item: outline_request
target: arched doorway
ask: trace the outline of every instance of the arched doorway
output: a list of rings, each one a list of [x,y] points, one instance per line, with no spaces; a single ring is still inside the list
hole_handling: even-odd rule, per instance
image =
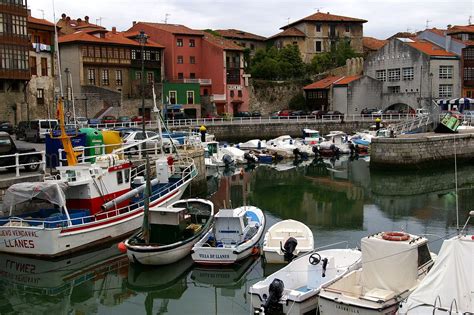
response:
[[[395,114],[398,113],[405,114],[410,113],[408,114],[413,114],[416,112],[414,108],[407,104],[403,103],[395,103],[385,108],[384,112],[387,113]]]

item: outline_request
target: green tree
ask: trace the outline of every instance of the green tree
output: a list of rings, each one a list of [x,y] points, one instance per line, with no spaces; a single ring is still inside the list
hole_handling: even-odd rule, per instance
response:
[[[294,78],[301,78],[305,76],[306,72],[306,67],[302,60],[298,47],[293,45],[289,45],[279,50],[274,47],[273,46],[264,50],[258,50],[251,61],[250,72],[254,78],[272,80],[282,80]]]
[[[321,73],[333,68],[339,67],[345,65],[347,59],[348,59],[360,56],[351,46],[349,41],[345,40],[340,40],[337,44],[335,48],[328,52],[322,53],[314,56],[309,66],[309,72],[314,73]]]

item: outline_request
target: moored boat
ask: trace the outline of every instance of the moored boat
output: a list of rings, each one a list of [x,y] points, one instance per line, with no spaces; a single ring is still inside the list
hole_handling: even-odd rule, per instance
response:
[[[264,237],[263,247],[263,251],[266,263],[271,263],[282,264],[287,262],[291,262],[294,258],[314,250],[314,240],[312,231],[303,223],[291,219],[280,221],[269,228]]]
[[[265,226],[265,217],[263,213],[259,208],[252,206],[244,206],[234,209],[220,209],[216,215],[214,227],[201,238],[192,249],[192,257],[194,261],[200,264],[215,265],[227,265],[232,264],[251,255],[260,253],[258,242],[263,234]]]
[[[360,268],[361,255],[360,251],[353,249],[329,249],[327,250],[315,251],[302,256],[294,260],[286,266],[272,274],[265,279],[256,283],[250,287],[249,292],[251,296],[253,310],[262,311],[266,314],[304,314],[316,310],[318,305],[318,300],[317,296],[322,287],[326,286],[353,270]]]
[[[212,202],[202,199],[184,199],[175,202],[167,207],[151,207],[149,210],[149,231],[147,236],[143,229],[129,238],[124,243],[127,251],[127,255],[130,261],[146,265],[164,265],[176,262],[183,258],[189,254],[193,246],[211,228],[214,214],[214,206]]]
[[[351,272],[335,282],[321,290],[319,297],[319,310],[321,314],[381,314],[394,314],[397,310],[401,301],[413,292],[427,273],[433,264],[432,255],[429,251],[427,238],[402,232],[384,232],[366,237],[361,240],[362,262],[362,268]]]

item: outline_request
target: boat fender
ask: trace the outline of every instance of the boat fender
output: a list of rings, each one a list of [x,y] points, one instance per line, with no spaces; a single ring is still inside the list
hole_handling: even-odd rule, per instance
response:
[[[409,234],[402,232],[385,232],[382,234],[382,238],[385,240],[392,241],[406,241],[410,239],[410,238]]]
[[[284,284],[282,280],[277,278],[272,281],[269,287],[269,292],[268,297],[263,305],[264,312],[270,314],[283,314],[283,305],[279,303],[280,300],[283,295],[284,289]]]
[[[256,255],[259,254],[259,248],[256,246],[255,245],[252,249],[251,253],[252,255]]]
[[[123,243],[125,242],[120,242],[117,246],[119,251],[122,253],[126,253],[127,252],[127,248],[125,244]]]

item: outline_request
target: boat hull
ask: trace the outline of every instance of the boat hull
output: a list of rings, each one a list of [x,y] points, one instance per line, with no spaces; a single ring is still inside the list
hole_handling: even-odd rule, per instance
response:
[[[319,311],[321,315],[330,315],[334,314],[346,315],[360,314],[365,315],[389,315],[396,314],[399,304],[397,301],[395,304],[375,309],[361,307],[354,305],[350,305],[342,302],[338,302],[331,300],[326,299],[322,297],[319,297]]]
[[[289,262],[285,261],[284,256],[282,253],[281,255],[279,250],[269,249],[267,249],[264,247],[263,251],[265,259],[265,262],[271,264],[285,264]],[[300,256],[312,251],[314,250],[312,249],[308,249],[310,250],[300,250],[298,254],[298,256]]]
[[[46,228],[44,226],[0,226],[0,251],[13,254],[52,257],[64,255],[94,247],[100,244],[123,238],[131,234],[141,227],[143,220],[143,208],[139,208],[122,214],[112,216],[101,220],[64,227],[52,228]],[[166,194],[157,200],[152,203],[165,206],[180,199],[189,183],[189,181]]]
[[[253,244],[247,248],[243,251],[237,252],[232,248],[201,248],[195,249],[191,256],[196,263],[204,265],[231,265],[252,255],[258,253],[258,248],[255,248],[257,244]]]

